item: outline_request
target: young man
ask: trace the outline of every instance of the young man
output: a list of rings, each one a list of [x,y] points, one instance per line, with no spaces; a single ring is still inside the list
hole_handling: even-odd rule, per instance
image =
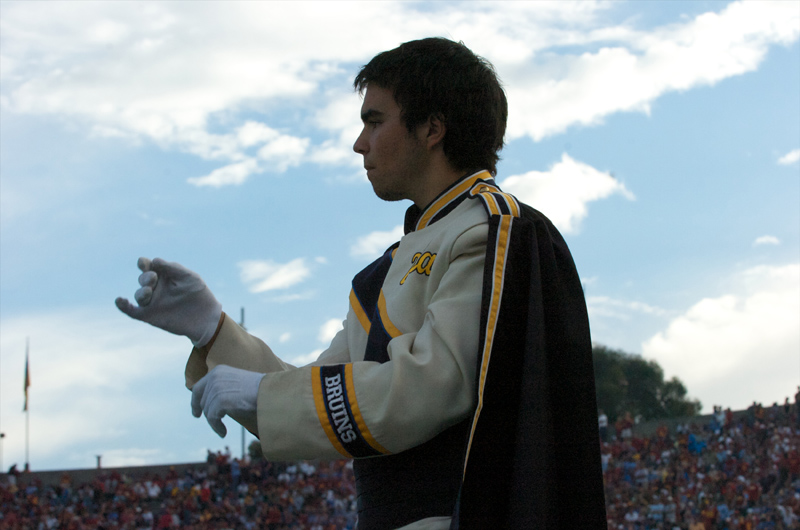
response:
[[[405,236],[353,279],[347,319],[327,350],[312,365],[296,368],[283,363],[267,346],[228,319],[200,277],[177,264],[141,258],[137,307],[120,298],[116,305],[128,315],[190,338],[195,346],[185,369],[195,417],[204,412],[213,429],[224,436],[223,416],[229,415],[257,435],[268,459],[353,458],[358,490],[359,529],[532,528],[606,528],[589,330],[581,286],[566,244],[546,217],[501,191],[493,180],[506,126],[507,102],[492,66],[459,43],[436,38],[409,42],[373,58],[356,76],[354,87],[364,95],[361,116],[365,126],[354,145],[376,194],[384,200],[412,200],[405,219]]]

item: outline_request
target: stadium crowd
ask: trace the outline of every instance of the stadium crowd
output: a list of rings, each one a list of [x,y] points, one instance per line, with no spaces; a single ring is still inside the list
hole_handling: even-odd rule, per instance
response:
[[[776,405],[766,408],[755,402],[745,413],[735,418],[731,411],[716,406],[710,422],[702,426],[692,423],[680,425],[671,433],[663,424],[649,437],[637,437],[632,433],[630,417],[626,415],[615,423],[617,437],[603,443],[602,456],[609,530],[784,530],[800,528],[800,411],[787,400],[783,407]]]
[[[709,424],[683,423],[671,431],[663,424],[651,436],[637,436],[631,416],[625,414],[610,428],[601,429],[603,462],[609,530],[786,530],[800,527],[800,409],[787,403],[766,408],[755,404],[739,417],[717,406]],[[0,480],[0,530],[167,529],[352,530],[355,526],[355,491],[350,461],[281,463],[231,458],[229,453],[209,453],[207,463],[179,474],[173,469],[164,476],[155,475],[134,479],[110,470],[89,483],[74,484],[68,472],[56,487],[18,479],[13,471]]]
[[[0,484],[0,530],[108,530],[160,530],[178,528],[190,530],[257,529],[282,530],[353,530],[356,518],[354,481],[351,461],[276,463],[262,460],[234,459],[228,453],[209,453],[207,464],[179,474],[173,469],[164,476],[154,475],[135,480],[113,471],[100,475],[91,483],[73,484],[68,472],[57,486],[43,486],[35,481],[25,485],[10,472],[8,481]]]

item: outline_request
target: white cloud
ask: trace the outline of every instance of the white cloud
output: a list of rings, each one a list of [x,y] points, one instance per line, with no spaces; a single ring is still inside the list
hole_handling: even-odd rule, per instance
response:
[[[265,143],[274,139],[280,134],[277,131],[265,125],[265,124],[252,121],[248,121],[238,129],[236,135],[238,140],[242,147],[250,147],[261,143]]]
[[[347,9],[329,2],[301,5],[290,3],[113,4],[89,2],[65,2],[41,6],[12,5],[4,10],[3,25],[4,103],[6,110],[28,113],[67,115],[88,122],[96,133],[150,139],[165,148],[185,151],[210,160],[242,162],[246,148],[264,143],[257,156],[269,164],[238,166],[236,176],[211,175],[193,180],[202,185],[236,184],[253,173],[269,170],[282,171],[298,162],[308,149],[309,139],[290,134],[275,137],[262,134],[247,123],[239,132],[229,115],[242,110],[269,109],[263,102],[282,100],[280,105],[310,105],[306,100],[325,79],[341,74],[337,62],[359,60],[373,51],[340,39],[326,39],[324,47],[307,34],[323,34],[332,19],[341,18],[354,28],[365,27],[377,8]],[[225,112],[223,127],[235,126],[219,134],[210,133],[212,118]],[[304,31],[300,32],[287,20],[302,20]],[[372,44],[389,45],[394,40],[388,35]],[[353,30],[341,34],[354,36]]]
[[[251,175],[265,171],[284,172],[290,167],[299,165],[308,148],[310,140],[284,134],[259,122],[248,121],[231,134],[211,136],[200,133],[193,135],[195,145],[189,149],[203,157],[211,159],[226,158],[239,161],[214,170],[206,176],[189,178],[188,182],[195,185],[217,187],[243,184]],[[260,145],[255,157],[247,157],[244,153],[245,149]]]
[[[243,283],[248,284],[249,291],[255,293],[287,288],[295,285],[306,279],[310,274],[310,269],[306,264],[304,258],[298,258],[284,264],[276,263],[270,260],[248,260],[238,263],[240,270],[240,277]]]
[[[664,369],[667,376],[677,375],[686,384],[690,394],[700,399],[707,411],[715,404],[738,409],[746,407],[754,400],[766,403],[781,401],[797,389],[800,363],[800,263],[783,266],[760,266],[745,271],[734,278],[730,293],[719,297],[702,299],[680,316],[672,320],[665,330],[658,333],[642,344],[643,356],[657,361]]]
[[[187,179],[188,182],[197,186],[204,186],[219,187],[232,184],[236,185],[241,184],[246,181],[251,174],[259,170],[258,162],[254,159],[247,159],[247,160],[228,165],[214,170],[208,175],[201,177],[194,177]]]
[[[403,237],[404,233],[402,225],[399,225],[389,231],[375,231],[359,238],[355,244],[351,246],[350,252],[351,256],[356,257],[377,258],[391,245]]]
[[[754,246],[765,245],[779,245],[780,241],[777,237],[769,235],[759,236],[753,243]]]
[[[280,343],[284,343],[288,342],[291,338],[291,334],[288,332],[284,332],[286,333],[281,334],[278,340],[279,340]]]
[[[707,12],[686,23],[666,26],[645,32],[626,27],[592,27],[580,44],[591,42],[604,45],[597,52],[578,55],[547,53],[520,68],[501,68],[500,72],[506,83],[509,102],[509,137],[514,138],[526,135],[536,140],[562,132],[572,125],[594,125],[610,114],[627,111],[650,112],[652,102],[664,94],[714,84],[726,78],[755,70],[763,59],[770,45],[792,43],[800,34],[800,14],[792,2],[734,2],[718,13]]]
[[[598,15],[614,5],[606,2],[459,2],[425,5],[403,2],[358,3],[338,2],[162,2],[68,2],[12,3],[4,7],[2,73],[4,111],[63,115],[85,123],[96,134],[151,140],[165,149],[182,151],[226,164],[208,175],[191,178],[191,184],[211,186],[238,185],[257,173],[286,170],[305,159],[322,164],[358,165],[361,161],[350,150],[358,129],[358,99],[346,90],[352,73],[376,53],[421,36],[444,35],[464,42],[495,63],[507,89],[510,108],[509,139],[527,135],[536,140],[558,133],[575,124],[596,124],[612,112],[649,111],[652,102],[665,93],[706,85],[756,69],[771,45],[792,43],[800,33],[799,15],[791,2],[737,2],[682,23],[640,32],[627,22],[615,24]],[[236,119],[253,111],[268,116],[276,110],[290,110],[300,123],[310,124],[329,136],[312,146],[308,137],[288,130],[279,133],[269,125]],[[596,52],[570,53],[568,46],[601,46]]]
[[[334,138],[329,139],[314,148],[310,156],[312,161],[322,164],[350,165],[362,168],[363,162],[362,156],[354,156],[353,145],[362,127],[360,116],[361,99],[357,97],[349,90],[340,90],[327,93],[328,103],[315,113],[314,120],[316,126],[333,134]]]
[[[564,152],[560,162],[555,163],[547,172],[532,171],[521,175],[510,176],[500,182],[502,188],[524,202],[543,212],[562,231],[566,233],[574,232],[578,229],[580,222],[588,214],[587,203],[608,197],[613,194],[618,193],[630,200],[634,200],[634,195],[620,182],[608,173],[602,172],[588,165],[573,159]]]
[[[343,328],[341,319],[329,319],[320,326],[317,339],[327,347],[335,335]],[[303,366],[315,361],[325,349],[316,349],[306,354],[295,355],[286,361],[295,366]]]
[[[790,165],[800,161],[800,149],[796,149],[791,151],[779,158],[778,164],[785,165]]]
[[[303,354],[292,357],[287,362],[294,366],[304,366],[312,362],[316,361],[319,356],[324,350],[322,349],[317,349],[307,354]]]
[[[318,336],[319,341],[327,344],[331,342],[335,335],[343,328],[341,319],[330,319],[323,324],[320,328]]]
[[[288,135],[281,135],[276,138],[259,149],[258,154],[259,159],[269,162],[271,166],[275,167],[277,171],[281,172],[285,171],[288,167],[299,165],[308,148],[309,143],[309,139],[305,138],[299,138]]]
[[[604,318],[610,318],[626,322],[631,320],[631,315],[635,313],[642,314],[660,316],[666,316],[668,312],[662,308],[641,302],[635,301],[617,299],[606,296],[588,296],[586,299],[587,309],[592,320],[599,317]]]

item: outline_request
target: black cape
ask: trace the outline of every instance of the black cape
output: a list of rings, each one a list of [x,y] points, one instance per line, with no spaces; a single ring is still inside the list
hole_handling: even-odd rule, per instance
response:
[[[566,242],[546,216],[492,187],[479,193],[491,217],[484,282],[478,374],[478,408],[472,422],[463,479],[451,529],[577,530],[607,528],[590,334],[586,307],[581,283]]]

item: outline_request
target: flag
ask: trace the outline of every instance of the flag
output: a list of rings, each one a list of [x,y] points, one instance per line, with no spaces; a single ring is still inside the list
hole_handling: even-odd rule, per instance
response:
[[[28,411],[28,389],[30,386],[30,372],[29,367],[28,348],[26,343],[26,359],[25,366],[24,389],[24,404],[23,411]]]

